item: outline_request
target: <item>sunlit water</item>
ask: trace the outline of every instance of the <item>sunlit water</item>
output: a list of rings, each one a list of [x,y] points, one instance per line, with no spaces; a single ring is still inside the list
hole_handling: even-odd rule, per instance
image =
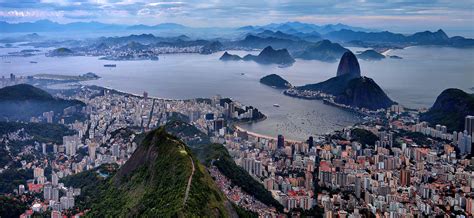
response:
[[[285,96],[279,91],[263,85],[258,82],[261,77],[273,73],[278,74],[290,81],[293,85],[300,85],[322,81],[336,75],[337,63],[298,60],[292,67],[280,68],[275,65],[260,65],[253,62],[223,62],[218,60],[223,52],[209,55],[187,54],[160,55],[160,61],[110,61],[100,60],[96,57],[70,57],[52,58],[41,55],[30,57],[14,57],[2,58],[0,65],[0,76],[7,76],[11,73],[19,75],[31,75],[41,73],[76,75],[92,71],[103,78],[89,83],[137,94],[147,91],[151,96],[178,99],[186,99],[198,97],[210,97],[217,94],[233,98],[247,105],[254,105],[269,117],[264,121],[242,126],[253,131],[274,136],[281,133],[291,139],[304,140],[310,135],[323,134],[352,124],[361,120],[351,113],[324,104],[320,101],[301,100]],[[474,84],[474,49],[462,49],[431,47],[410,47],[403,50],[393,50],[388,54],[402,56],[403,60],[387,59],[376,62],[360,61],[362,74],[372,78],[382,87],[393,100],[411,108],[429,107],[444,88],[455,87],[468,91]],[[0,49],[0,54],[20,50],[25,48],[11,48],[9,49]],[[106,68],[102,66],[108,63],[118,64],[116,68]],[[230,53],[243,55],[247,52],[234,51]],[[272,107],[278,103],[281,107]],[[36,60],[37,64],[29,63]]]

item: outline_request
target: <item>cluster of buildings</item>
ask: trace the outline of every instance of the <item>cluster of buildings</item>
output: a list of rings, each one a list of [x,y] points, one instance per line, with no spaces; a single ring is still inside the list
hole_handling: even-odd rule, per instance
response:
[[[2,76],[0,79],[0,88],[7,87],[5,86],[10,86],[26,82],[28,79],[27,77],[19,76],[19,77],[16,75],[12,73],[11,73],[9,77]]]
[[[465,120],[465,132],[449,134],[445,126],[437,125],[433,128],[424,123],[417,122],[417,113],[404,113],[403,108],[391,108],[386,115],[323,137],[311,138],[303,142],[287,140],[280,134],[276,138],[246,131],[240,128],[233,132],[224,136],[224,145],[237,163],[258,181],[290,212],[296,209],[309,210],[316,207],[324,209],[326,217],[340,216],[359,217],[369,214],[391,217],[405,216],[409,213],[412,217],[432,215],[462,215],[466,217],[474,215],[474,159],[465,159],[466,155],[472,154],[472,130],[473,116],[467,116]],[[362,129],[376,136],[378,140],[371,144],[361,144],[352,133],[354,129]],[[424,135],[423,143],[419,144],[409,133],[418,133]]]
[[[26,192],[42,193],[42,197],[35,200],[30,209],[36,212],[52,211],[52,215],[60,215],[75,208],[75,197],[80,195],[80,189],[65,186],[58,181],[62,178],[109,163],[122,165],[128,160],[138,146],[135,138],[137,134],[165,124],[170,120],[179,119],[189,122],[217,142],[224,144],[234,161],[265,187],[287,212],[321,209],[327,217],[338,216],[360,217],[370,213],[382,216],[399,217],[409,214],[415,216],[454,214],[469,216],[474,215],[474,184],[473,161],[466,158],[472,151],[473,116],[466,117],[465,131],[449,133],[446,127],[438,125],[433,128],[426,123],[419,123],[415,112],[405,113],[402,107],[391,108],[382,116],[371,119],[364,123],[327,135],[309,138],[305,141],[288,140],[282,135],[272,137],[250,132],[233,125],[235,121],[259,120],[265,117],[256,109],[219,96],[208,99],[182,100],[151,99],[146,92],[142,97],[101,88],[83,87],[71,96],[59,95],[59,97],[80,100],[86,103],[84,111],[87,115],[87,120],[66,124],[76,133],[63,137],[62,144],[51,144],[38,143],[25,147],[23,152],[39,151],[40,155],[30,162],[22,160],[22,168],[33,169],[34,179],[26,186],[20,185],[16,192],[21,195]],[[266,206],[232,183],[214,167],[210,171],[221,190],[236,204],[262,215],[277,215],[274,208]],[[376,136],[377,140],[365,145],[355,136],[354,129],[360,129]],[[2,136],[12,140],[32,140],[31,136],[18,131]],[[407,133],[417,133],[427,139],[420,143]],[[52,121],[47,118],[55,115],[45,112],[46,122]],[[44,176],[47,168],[51,169],[51,176]]]
[[[83,110],[88,119],[81,121],[76,121],[67,125],[70,130],[74,130],[74,134],[63,136],[61,144],[53,143],[35,143],[31,146],[25,146],[21,156],[28,150],[29,154],[36,155],[32,161],[22,161],[22,168],[34,170],[34,180],[28,182],[28,186],[20,185],[16,192],[21,195],[26,192],[35,193],[42,193],[42,198],[36,199],[30,208],[35,212],[51,211],[56,215],[75,208],[74,197],[80,194],[80,189],[68,188],[58,182],[61,178],[95,168],[103,164],[114,164],[123,165],[130,157],[138,146],[135,138],[137,134],[165,124],[171,119],[180,119],[191,123],[204,133],[214,133],[218,136],[223,136],[228,130],[228,120],[248,120],[253,119],[254,114],[261,115],[256,109],[242,105],[234,101],[216,96],[211,99],[197,100],[177,100],[155,99],[149,98],[146,92],[143,96],[130,95],[111,90],[85,87],[68,96],[60,94],[56,97],[81,100],[87,105]],[[8,141],[17,140],[27,141],[33,138],[19,130],[6,135]],[[46,122],[58,122],[51,120],[54,114],[45,111],[44,116],[51,118],[41,121]],[[51,169],[52,173],[50,182],[45,175],[45,169]]]

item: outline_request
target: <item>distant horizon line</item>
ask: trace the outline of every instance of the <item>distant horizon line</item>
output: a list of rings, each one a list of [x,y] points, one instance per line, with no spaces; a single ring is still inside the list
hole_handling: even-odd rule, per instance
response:
[[[277,25],[279,24],[296,23],[319,26],[319,27],[330,26],[336,26],[341,25],[346,26],[351,28],[355,28],[366,29],[367,31],[360,31],[362,32],[383,32],[387,31],[392,33],[409,34],[413,34],[419,32],[429,31],[434,32],[441,30],[446,33],[446,31],[442,28],[429,28],[421,29],[417,31],[410,30],[404,31],[392,31],[385,29],[359,26],[355,26],[339,22],[335,23],[321,23],[303,22],[294,20],[292,21],[276,22],[272,22],[264,24],[249,24],[237,26],[222,27],[216,26],[193,26],[175,22],[167,22],[152,24],[146,24],[142,23],[136,24],[129,24],[111,23],[103,22],[95,20],[87,21],[82,21],[60,22],[48,19],[39,19],[34,21],[29,21],[13,22],[5,20],[0,20],[2,22],[9,24],[34,24],[40,22],[48,22],[57,24],[61,25],[78,24],[78,23],[85,24],[99,24],[121,26],[125,27],[142,26],[152,27],[157,26],[170,24],[174,25],[178,25],[187,28],[197,28],[195,29],[204,28],[232,29],[236,29],[246,27],[262,27],[274,24]],[[357,32],[361,30],[356,30],[346,29],[355,32]]]

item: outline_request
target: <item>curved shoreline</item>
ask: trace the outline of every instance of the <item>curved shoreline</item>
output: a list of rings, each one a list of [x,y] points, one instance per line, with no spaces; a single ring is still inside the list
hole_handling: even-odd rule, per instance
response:
[[[278,140],[278,138],[267,135],[262,134],[250,131],[242,127],[241,127],[237,124],[233,124],[232,126],[237,130],[242,132],[246,132],[247,134],[252,136],[254,137],[261,138],[274,141]],[[289,139],[285,139],[286,142],[295,143],[306,143],[303,141],[301,141]]]

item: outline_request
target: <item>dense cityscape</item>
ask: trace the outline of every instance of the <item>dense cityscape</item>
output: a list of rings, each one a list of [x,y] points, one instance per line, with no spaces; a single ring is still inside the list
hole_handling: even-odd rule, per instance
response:
[[[433,126],[419,120],[419,112],[395,105],[385,110],[372,111],[372,115],[365,122],[345,128],[328,135],[312,136],[306,141],[287,140],[283,135],[267,136],[247,131],[238,126],[239,122],[257,119],[258,110],[219,96],[208,99],[182,100],[170,100],[151,98],[145,91],[141,97],[106,89],[84,86],[71,95],[58,94],[57,97],[80,100],[87,105],[81,109],[89,119],[66,124],[75,134],[62,137],[62,143],[42,143],[37,141],[24,128],[2,134],[2,141],[8,154],[20,164],[6,167],[0,173],[14,167],[23,170],[33,170],[33,178],[23,181],[10,194],[23,201],[29,202],[28,209],[20,216],[27,217],[37,213],[59,217],[65,214],[80,215],[88,212],[79,210],[74,200],[81,195],[81,188],[67,186],[61,182],[63,178],[88,170],[97,170],[102,165],[110,164],[123,165],[135,151],[138,145],[134,139],[139,134],[163,125],[174,119],[184,119],[210,138],[212,142],[222,143],[236,163],[262,184],[283,207],[285,212],[302,213],[312,210],[320,210],[327,218],[335,215],[357,217],[373,214],[385,216],[400,216],[407,214],[422,216],[431,214],[440,215],[451,213],[468,216],[474,213],[474,199],[471,191],[474,187],[473,159],[463,159],[472,156],[472,139],[474,116],[465,117],[465,130],[461,132],[448,132],[446,126],[439,125]],[[235,185],[214,166],[209,171],[218,186],[232,202],[262,216],[276,216],[280,213],[273,207],[266,205]],[[32,122],[53,123],[54,112],[46,112],[40,117],[30,117]],[[13,76],[9,79],[2,79],[5,86],[26,80]],[[29,142],[19,151],[13,152],[11,146],[18,142]],[[199,135],[184,136],[184,140],[188,141],[196,137],[200,140]],[[117,134],[126,129],[132,130],[132,134]],[[25,160],[25,155],[33,156]],[[106,178],[108,173],[100,173]]]
[[[474,217],[474,37],[473,0],[443,1],[367,1],[363,0],[221,1],[108,0],[58,1],[0,1],[0,218],[125,217],[242,217],[280,218],[293,217],[360,218]]]

